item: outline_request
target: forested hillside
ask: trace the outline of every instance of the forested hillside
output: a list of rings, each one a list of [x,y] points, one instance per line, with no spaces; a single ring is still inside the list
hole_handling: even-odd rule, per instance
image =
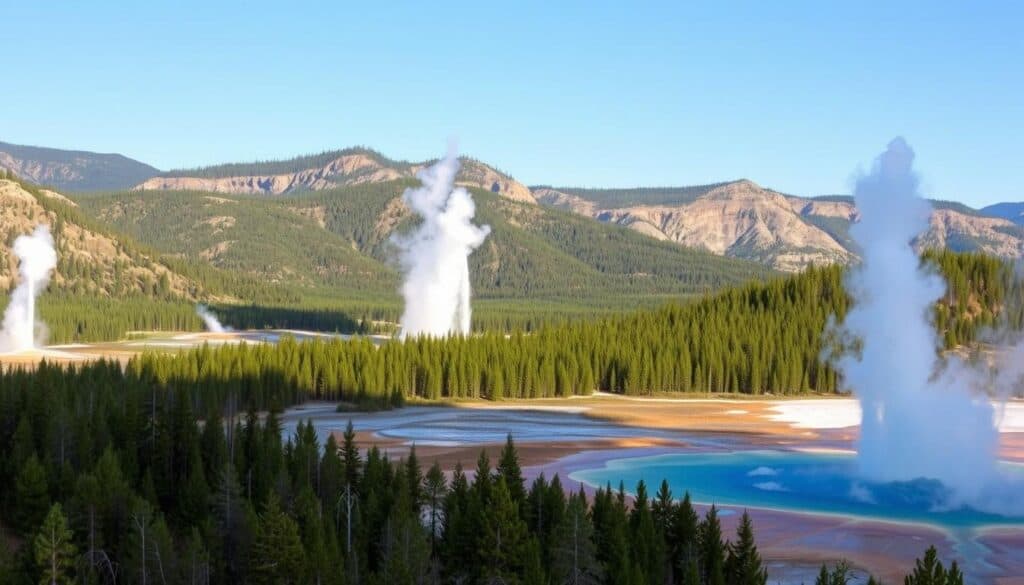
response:
[[[282,160],[223,164],[194,169],[176,170],[161,174],[136,185],[135,190],[200,190],[219,193],[276,196],[358,185],[374,184],[404,179],[413,179],[419,171],[434,161],[414,163],[394,160],[370,149],[357,147]],[[504,172],[471,157],[461,157],[456,183],[494,193],[506,198],[528,204],[536,204],[529,189]]]
[[[82,208],[95,217],[165,253],[267,281],[296,284],[303,295],[322,305],[358,314],[369,313],[376,319],[395,320],[399,313],[397,258],[391,235],[410,228],[414,221],[399,196],[413,182],[393,181],[312,192],[281,199],[220,195],[198,192],[133,192],[75,198]],[[486,191],[474,190],[479,222],[493,227],[487,243],[470,257],[478,326],[532,325],[548,319],[656,305],[766,276],[770,272],[757,264],[725,259],[647,238],[618,226],[603,226],[571,214],[516,202]]]
[[[57,193],[36,187],[0,172],[0,233],[4,234],[0,248],[0,287],[5,291],[15,287],[17,260],[9,250],[15,238],[31,231],[39,223],[50,224],[58,254],[58,264],[49,287],[38,303],[41,318],[47,325],[50,341],[55,343],[117,339],[134,330],[192,330],[202,327],[193,307],[198,300],[228,303],[256,303],[262,306],[295,305],[300,297],[284,287],[275,287],[243,273],[216,269],[203,262],[171,257],[139,243],[91,217],[72,202]],[[262,322],[253,315],[253,323]]]

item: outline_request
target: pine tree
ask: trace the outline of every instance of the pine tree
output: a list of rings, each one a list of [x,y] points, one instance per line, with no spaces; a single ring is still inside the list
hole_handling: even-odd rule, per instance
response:
[[[41,523],[50,508],[50,500],[48,490],[46,473],[37,456],[33,453],[19,471],[15,479],[14,502],[14,510],[15,518],[18,527],[23,534],[31,534]]]
[[[963,576],[956,563],[953,563],[947,572],[938,558],[938,553],[934,546],[930,546],[922,559],[916,559],[915,568],[913,572],[905,578],[904,585],[963,585]]]
[[[423,488],[423,478],[418,459],[416,455],[415,443],[411,448],[408,456],[405,461],[405,474],[408,487],[409,503],[415,515],[418,516],[424,499]]]
[[[700,522],[697,514],[693,507],[688,491],[679,505],[675,507],[675,512],[672,519],[671,536],[672,547],[669,552],[672,565],[680,579],[688,574],[698,564],[699,554],[699,528]]]
[[[358,493],[361,465],[360,453],[355,441],[355,433],[353,423],[349,419],[343,437],[343,443],[341,449],[341,454],[345,477],[345,484],[350,486],[351,490]]]
[[[260,517],[256,538],[253,544],[250,558],[251,568],[251,582],[260,585],[276,585],[305,584],[303,569],[305,565],[305,555],[299,533],[297,523],[282,511],[276,496],[270,496]]]
[[[245,565],[248,558],[248,549],[251,530],[249,518],[244,505],[242,490],[233,466],[229,463],[223,470],[219,480],[217,493],[214,499],[214,513],[218,538],[211,542],[219,547],[219,555],[224,564],[224,571],[229,580],[236,582],[243,581],[242,577],[245,573]]]
[[[664,544],[664,539],[657,529],[655,523],[647,494],[645,482],[641,479],[637,485],[633,508],[630,518],[630,541],[633,554],[632,562],[634,570],[642,574],[644,581],[659,583],[664,581],[663,572],[666,566]]]
[[[752,523],[748,513],[744,511],[741,521],[737,529],[737,541],[730,546],[726,567],[727,578],[729,583],[737,585],[765,585],[767,581],[767,571],[763,566],[755,542]]]
[[[552,546],[551,575],[555,582],[571,585],[587,585],[600,583],[602,574],[601,567],[597,559],[597,553],[594,541],[593,526],[587,514],[586,502],[583,496],[573,494],[569,500],[566,514],[555,528],[552,537]]]
[[[725,546],[722,540],[721,526],[719,521],[716,507],[712,506],[708,511],[703,522],[701,523],[700,534],[701,547],[700,564],[703,570],[703,579],[707,585],[725,585]]]
[[[34,540],[34,554],[36,565],[41,574],[40,585],[69,585],[73,582],[74,566],[77,556],[72,533],[68,527],[67,522],[60,504],[55,502],[48,512]]]
[[[436,542],[442,528],[441,519],[443,511],[442,507],[446,494],[446,479],[439,465],[436,461],[427,472],[424,483],[425,503],[427,507],[431,557],[437,555]]]
[[[522,506],[525,500],[525,492],[524,481],[518,457],[518,452],[515,446],[511,433],[509,433],[502,451],[499,460],[496,470],[498,475],[505,480],[512,501],[518,506]]]
[[[484,510],[482,530],[479,535],[477,548],[481,554],[482,569],[486,578],[499,578],[506,581],[515,580],[522,570],[528,543],[527,527],[521,518],[518,507],[512,500],[503,476],[499,476],[493,488],[489,505]]]
[[[815,585],[847,585],[852,578],[850,566],[847,561],[841,560],[830,571],[825,564],[822,565]]]
[[[440,555],[445,572],[445,581],[454,582],[469,580],[475,569],[473,561],[476,553],[475,542],[477,534],[473,532],[473,512],[470,508],[470,500],[475,497],[471,492],[465,475],[462,469],[461,463],[457,463],[453,472],[450,488],[444,500],[443,526]]]
[[[198,528],[193,527],[181,559],[178,582],[189,585],[204,585],[210,582],[212,569],[210,556]]]

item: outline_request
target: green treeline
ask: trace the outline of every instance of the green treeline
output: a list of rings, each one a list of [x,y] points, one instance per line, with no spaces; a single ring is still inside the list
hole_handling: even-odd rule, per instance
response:
[[[197,330],[203,326],[196,314],[195,304],[187,301],[171,299],[158,301],[141,295],[113,298],[105,296],[80,296],[68,293],[56,292],[40,296],[38,304],[39,318],[46,326],[48,343],[55,344],[123,339],[130,331],[151,331],[155,330],[176,331]]]
[[[837,267],[811,269],[797,276],[746,285],[682,306],[670,305],[657,310],[543,326],[531,333],[491,331],[472,336],[387,342],[378,346],[366,339],[299,342],[288,341],[275,345],[245,345],[195,349],[181,354],[145,354],[134,359],[128,367],[133,375],[217,394],[218,401],[232,391],[257,408],[298,403],[310,398],[396,405],[407,399],[481,398],[494,400],[579,395],[597,390],[636,395],[669,392],[772,394],[831,393],[840,390],[835,370],[822,357],[830,321],[841,322],[851,303],[842,285],[843,271]],[[944,253],[928,257],[951,276],[950,292],[936,308],[935,320],[949,346],[974,341],[985,328],[1002,321],[1018,329],[1021,324],[1021,289],[1012,283],[1012,272],[1007,264],[983,256]]]
[[[1013,263],[979,253],[956,253],[945,251],[929,251],[924,254],[924,262],[935,267],[947,284],[947,293],[937,302],[934,318],[936,327],[947,349],[983,339],[989,329],[1003,327],[1018,330],[1024,326],[1024,285],[1016,274]]]
[[[368,400],[396,405],[406,398],[483,398],[495,400],[588,394],[595,390],[635,394],[658,392],[833,392],[836,388],[835,373],[819,360],[822,333],[830,314],[844,311],[847,301],[840,285],[841,273],[838,269],[813,270],[800,277],[740,288],[691,304],[609,318],[544,327],[531,334],[488,332],[473,336],[386,342],[378,347],[368,340],[295,342],[287,340],[276,345],[245,345],[200,348],[180,354],[143,354],[132,361],[128,370],[141,378],[171,381],[181,387],[193,387],[224,393],[236,387],[259,408],[297,403],[307,399]]]
[[[140,295],[113,298],[104,296],[80,296],[59,292],[41,296],[38,305],[40,318],[47,328],[48,343],[56,344],[124,339],[130,332],[171,331],[199,331],[203,326],[201,319],[197,316],[195,303],[179,299],[156,300]],[[238,329],[301,329],[345,333],[364,333],[371,330],[363,327],[363,321],[352,317],[347,312],[324,308],[296,308],[285,306],[232,305],[218,305],[214,308],[223,324]],[[365,312],[364,319],[369,318]]]
[[[17,369],[0,372],[0,523],[7,537],[0,551],[0,582],[13,585],[40,583],[325,584],[455,583],[765,585],[768,576],[756,546],[752,523],[745,513],[733,538],[725,535],[714,506],[701,519],[687,495],[677,499],[665,481],[653,495],[641,481],[628,502],[624,487],[599,489],[591,496],[565,489],[559,477],[535,479],[528,489],[511,435],[494,465],[484,450],[469,474],[458,464],[449,477],[435,463],[425,473],[414,450],[397,462],[375,447],[360,451],[351,424],[340,442],[332,435],[322,445],[312,424],[302,424],[285,440],[276,409],[261,418],[255,410],[239,411],[235,395],[219,402],[212,393],[196,395],[168,383],[134,377],[114,362],[99,362],[61,369],[44,363],[32,372]],[[947,572],[931,548],[906,583],[962,584],[955,562]],[[824,566],[818,584],[846,585],[848,574],[842,562],[830,572]]]
[[[19,370],[0,373],[0,520],[15,537],[0,550],[0,583],[63,583],[443,583],[610,583],[764,584],[766,576],[747,517],[729,545],[713,508],[701,520],[687,496],[678,502],[666,484],[653,496],[641,482],[631,507],[623,490],[599,490],[593,497],[567,492],[557,477],[525,483],[511,436],[495,466],[483,452],[471,474],[457,467],[449,480],[436,464],[425,472],[414,452],[396,462],[377,449],[359,450],[351,426],[340,443],[332,436],[322,445],[311,425],[303,424],[285,441],[276,411],[260,418],[255,411],[241,412],[207,394],[200,398],[167,384],[133,378],[114,363],[99,362],[77,368],[57,368],[44,364],[32,373]]]

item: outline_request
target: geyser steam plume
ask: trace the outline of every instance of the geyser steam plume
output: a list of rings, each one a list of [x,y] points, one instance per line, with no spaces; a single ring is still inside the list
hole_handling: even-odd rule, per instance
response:
[[[469,254],[483,243],[490,231],[490,227],[474,225],[475,204],[466,189],[453,186],[460,165],[455,150],[451,148],[445,158],[418,173],[422,186],[405,190],[403,200],[423,221],[411,235],[395,239],[401,249],[401,263],[405,278],[401,289],[405,302],[401,323],[403,337],[422,335],[443,336],[453,333],[468,335],[470,328],[470,283],[468,261]]]
[[[930,321],[931,306],[944,292],[944,283],[932,270],[922,268],[910,242],[928,227],[930,204],[918,195],[918,179],[912,168],[914,153],[902,138],[896,138],[876,160],[871,171],[856,182],[855,199],[861,218],[850,230],[863,252],[863,265],[849,272],[848,283],[855,302],[843,325],[864,342],[860,356],[846,356],[839,364],[846,382],[859,398],[863,411],[858,459],[864,476],[875,481],[904,481],[922,478],[937,479],[962,499],[975,500],[994,477],[998,437],[990,401],[971,389],[972,372],[953,356],[942,371],[936,374],[938,338]]]
[[[215,314],[202,304],[196,306],[196,314],[202,319],[207,330],[213,333],[225,333],[228,329],[224,327]]]
[[[57,256],[49,226],[39,225],[32,234],[19,236],[14,242],[13,251],[19,262],[20,282],[12,294],[4,315],[0,340],[0,352],[16,352],[29,350],[36,346],[37,338],[35,315],[35,299],[48,285],[52,271],[57,267]]]

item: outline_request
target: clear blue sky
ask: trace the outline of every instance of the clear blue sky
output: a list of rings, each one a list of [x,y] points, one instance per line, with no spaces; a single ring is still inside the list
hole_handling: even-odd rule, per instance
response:
[[[284,157],[353,145],[371,146],[396,159],[425,159],[441,155],[450,136],[458,138],[462,151],[488,161],[529,184],[616,186],[697,184],[743,177],[798,195],[849,192],[852,177],[895,135],[904,135],[915,149],[928,194],[977,204],[1024,199],[1020,177],[1024,155],[1024,10],[1019,3],[869,2],[490,2],[419,2],[241,3],[173,2],[6,2],[2,10],[3,86],[0,90],[0,141],[122,153],[162,168]]]

